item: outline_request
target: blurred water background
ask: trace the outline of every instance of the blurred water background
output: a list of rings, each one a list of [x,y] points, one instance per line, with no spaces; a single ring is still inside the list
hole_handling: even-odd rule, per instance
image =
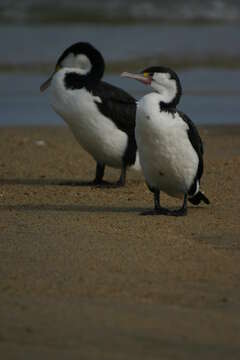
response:
[[[54,113],[49,104],[48,94],[40,94],[39,86],[52,71],[56,59],[66,47],[77,41],[89,41],[102,52],[107,64],[105,80],[123,88],[138,99],[151,89],[136,82],[120,78],[119,74],[123,71],[138,71],[149,65],[166,65],[172,67],[178,72],[183,85],[184,93],[179,108],[186,113],[198,124],[227,124],[240,123],[240,0],[194,0],[190,1],[140,0],[90,0],[86,1],[42,0],[0,0],[0,125],[44,125],[63,124],[62,120]]]

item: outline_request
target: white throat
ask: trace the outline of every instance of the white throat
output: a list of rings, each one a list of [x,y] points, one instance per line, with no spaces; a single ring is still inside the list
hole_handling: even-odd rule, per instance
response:
[[[170,103],[174,100],[177,95],[177,85],[175,80],[169,78],[168,74],[165,74],[155,73],[152,80],[151,86],[160,96],[161,101],[165,103]]]

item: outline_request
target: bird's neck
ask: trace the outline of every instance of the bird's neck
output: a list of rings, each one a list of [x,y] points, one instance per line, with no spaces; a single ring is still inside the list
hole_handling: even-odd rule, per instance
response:
[[[98,83],[100,80],[91,73],[87,74],[82,74],[78,69],[74,68],[68,68],[64,69],[63,79],[64,85],[67,90],[78,90],[84,88],[85,88],[89,91],[90,91],[95,88]]]
[[[177,111],[175,107],[171,107],[168,103],[167,106],[162,100],[162,96],[158,93],[154,92],[144,96],[139,102],[138,105],[139,113],[144,113],[144,117],[148,118],[149,120],[148,122],[149,126],[156,121],[157,121],[158,123],[160,114],[166,113],[167,115],[171,115],[170,119],[167,117],[169,125],[170,124],[169,119],[172,120],[172,115],[174,115]]]
[[[181,94],[178,91],[176,87],[172,87],[170,86],[168,87],[162,86],[159,84],[153,84],[152,86],[155,91],[157,92],[160,106],[161,109],[169,109],[176,108],[177,105],[180,99]]]

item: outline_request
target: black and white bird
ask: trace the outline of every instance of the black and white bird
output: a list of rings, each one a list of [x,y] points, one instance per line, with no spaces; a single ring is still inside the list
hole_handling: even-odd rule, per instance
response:
[[[54,72],[47,81],[42,84],[39,90],[43,91],[51,84],[51,104],[53,108],[64,120],[69,126],[77,140],[81,145],[96,161],[96,175],[92,184],[99,185],[104,183],[103,178],[106,164],[111,167],[121,169],[121,175],[117,185],[125,185],[126,169],[130,167],[137,170],[140,170],[139,160],[134,132],[135,128],[136,102],[134,98],[120,88],[111,85],[101,80],[104,73],[105,64],[101,53],[90,44],[85,42],[79,42],[72,45],[64,51],[57,61]]]
[[[155,92],[148,94],[141,98],[138,104],[136,118],[136,127],[135,134],[140,158],[140,162],[148,187],[154,194],[154,210],[143,213],[145,215],[149,214],[154,215],[160,214],[177,216],[186,215],[187,211],[187,199],[193,204],[198,205],[202,201],[209,205],[209,200],[200,190],[200,180],[203,173],[203,144],[197,129],[191,120],[183,113],[177,110],[176,107],[181,97],[182,91],[180,80],[175,72],[169,68],[156,66],[147,68],[138,74],[124,72],[122,76],[135,79],[153,88]],[[183,198],[183,203],[182,207],[175,210],[171,210],[160,206],[160,191],[163,191],[169,195],[174,197]]]

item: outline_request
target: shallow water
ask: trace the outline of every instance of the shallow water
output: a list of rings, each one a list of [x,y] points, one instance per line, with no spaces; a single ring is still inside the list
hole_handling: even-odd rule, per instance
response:
[[[179,108],[190,116],[195,123],[199,124],[227,124],[240,123],[239,112],[240,114],[240,88],[239,84],[240,70],[219,70],[193,69],[195,70],[180,71],[179,73],[184,89],[184,93]],[[49,102],[49,91],[41,94],[39,90],[39,86],[45,79],[46,75],[6,74],[1,74],[0,102],[0,125],[22,125],[26,124],[37,125],[41,124],[46,125],[63,124],[63,121],[52,109]],[[107,75],[104,80],[121,87],[133,95],[138,99],[150,90],[150,89],[137,82],[121,78],[116,75]]]
[[[180,25],[174,24],[156,23],[118,24],[92,23],[44,24],[23,22],[19,25],[16,21],[10,24],[1,24],[0,29],[0,42],[5,46],[1,48],[0,59],[0,125],[43,124],[64,124],[50,107],[47,94],[40,94],[39,89],[40,84],[46,79],[47,74],[40,74],[41,65],[47,64],[50,72],[57,58],[66,47],[79,40],[91,42],[101,51],[108,65],[105,80],[123,88],[138,99],[150,90],[136,82],[120,78],[118,73],[110,74],[111,64],[124,62],[124,70],[128,71],[128,64],[136,62],[136,70],[139,70],[137,61],[150,58],[158,64],[163,59],[169,59],[178,66],[177,71],[181,77],[184,93],[179,108],[185,112],[198,124],[209,124],[240,123],[239,115],[240,111],[240,86],[239,82],[240,74],[240,26],[237,22],[229,23],[200,25],[184,23]],[[17,13],[21,13],[30,2],[24,1],[22,6],[18,8]],[[180,68],[185,60],[188,68]],[[15,71],[10,71],[13,64]],[[24,72],[20,65],[24,65]],[[214,59],[214,68],[211,59]],[[36,71],[36,65],[40,66]]]
[[[55,62],[57,58],[64,49],[71,44],[78,41],[88,41],[95,45],[102,53],[107,62],[140,57],[147,57],[156,55],[174,57],[176,62],[179,57],[194,61],[197,59],[206,59],[213,56],[221,60],[221,56],[233,58],[240,57],[240,26],[237,24],[230,24],[211,26],[188,26],[186,25],[178,26],[139,24],[133,26],[127,25],[119,25],[76,24],[67,26],[61,25],[4,25],[0,26],[0,41],[5,47],[1,49],[0,64],[8,62],[16,64],[25,62],[29,64],[36,62],[41,63]]]

